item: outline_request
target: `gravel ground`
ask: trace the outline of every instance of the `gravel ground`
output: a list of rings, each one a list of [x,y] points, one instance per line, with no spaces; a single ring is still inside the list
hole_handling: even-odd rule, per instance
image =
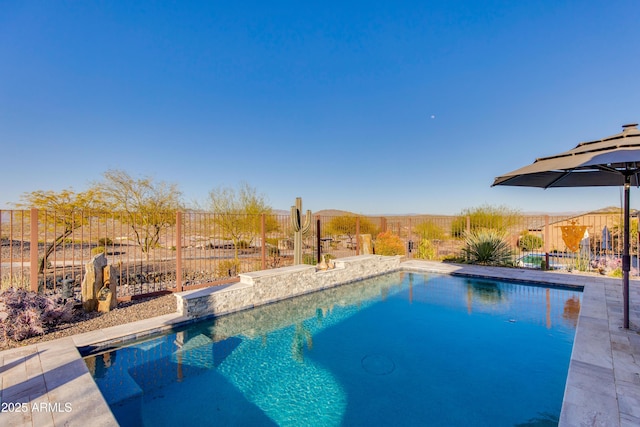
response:
[[[0,340],[0,350],[29,345],[42,342],[118,325],[176,312],[177,308],[176,297],[172,294],[119,303],[117,308],[107,313],[84,313],[81,308],[77,310],[72,321],[68,323],[59,325],[57,329],[40,336],[30,338],[17,342]]]

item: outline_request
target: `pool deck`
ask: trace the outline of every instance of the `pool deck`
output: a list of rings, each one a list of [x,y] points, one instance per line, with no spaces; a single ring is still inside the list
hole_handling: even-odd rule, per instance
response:
[[[630,288],[631,298],[630,330],[622,329],[622,291],[621,280],[599,276],[518,269],[449,264],[411,260],[401,263],[403,270],[453,274],[584,287],[584,291],[565,392],[560,421],[561,427],[586,426],[626,427],[640,425],[640,282],[632,280]],[[188,319],[176,313],[60,339],[0,352],[0,426],[113,426],[118,425],[77,349],[106,341],[124,341],[161,331]]]

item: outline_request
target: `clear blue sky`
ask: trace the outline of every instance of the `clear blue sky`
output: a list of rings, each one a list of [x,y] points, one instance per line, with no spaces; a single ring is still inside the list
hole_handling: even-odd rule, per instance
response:
[[[524,211],[574,211],[621,205],[619,188],[547,190],[490,186],[494,177],[531,163],[535,158],[570,149],[580,142],[620,133],[622,124],[640,122],[640,5],[636,0],[578,1],[236,1],[150,2],[116,1],[0,1],[0,208],[7,208],[25,192],[37,190],[85,189],[107,169],[123,169],[131,174],[179,184],[187,201],[205,202],[212,187],[235,186],[244,181],[265,195],[275,209],[287,209],[301,195],[304,209],[342,209],[365,214],[396,213],[454,214],[483,204],[504,205]],[[640,191],[633,189],[632,207],[640,207]]]

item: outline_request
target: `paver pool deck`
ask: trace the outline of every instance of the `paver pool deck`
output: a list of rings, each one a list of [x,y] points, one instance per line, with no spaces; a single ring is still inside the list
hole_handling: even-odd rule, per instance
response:
[[[640,281],[631,281],[630,292],[630,330],[622,329],[622,291],[621,280],[599,276],[517,269],[448,264],[411,260],[401,263],[402,270],[453,274],[584,287],[584,291],[572,353],[560,420],[560,427],[597,426],[615,427],[640,426]],[[0,426],[115,426],[117,423],[77,349],[105,342],[122,342],[165,330],[188,319],[176,313],[60,339],[0,352]]]

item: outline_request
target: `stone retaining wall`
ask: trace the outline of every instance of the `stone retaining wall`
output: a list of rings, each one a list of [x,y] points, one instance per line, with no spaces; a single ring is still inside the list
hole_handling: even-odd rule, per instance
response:
[[[242,274],[239,282],[228,285],[183,292],[176,294],[178,301],[178,310],[181,315],[193,318],[225,314],[305,294],[375,276],[400,269],[400,256],[362,255],[335,260],[335,268],[330,270],[317,271],[315,266],[299,265]]]

